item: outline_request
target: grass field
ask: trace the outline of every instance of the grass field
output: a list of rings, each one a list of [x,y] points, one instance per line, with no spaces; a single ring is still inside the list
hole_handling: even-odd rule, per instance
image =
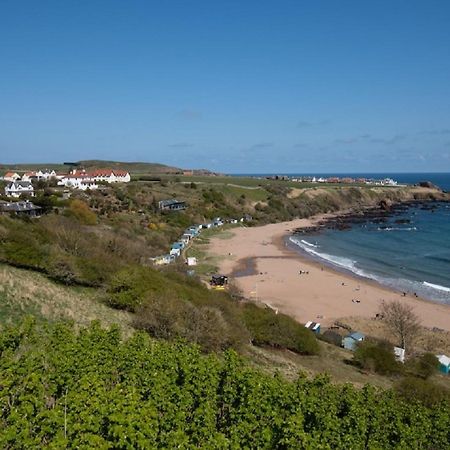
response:
[[[128,313],[112,309],[101,303],[98,297],[98,291],[89,288],[69,287],[54,283],[44,276],[35,272],[14,268],[0,263],[0,325],[16,323],[28,315],[32,315],[38,318],[54,321],[59,320],[72,320],[79,325],[86,325],[95,320],[99,320],[103,325],[119,324],[125,332],[131,331],[131,317]]]

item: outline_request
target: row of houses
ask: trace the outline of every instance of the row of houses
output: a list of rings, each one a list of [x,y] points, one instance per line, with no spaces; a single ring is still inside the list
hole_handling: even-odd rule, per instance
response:
[[[91,190],[98,189],[99,185],[98,183],[106,183],[110,184],[115,183],[127,183],[131,181],[130,173],[124,170],[116,169],[97,169],[93,170],[75,169],[66,174],[58,176],[58,185],[76,189],[85,190],[89,189]]]
[[[30,171],[26,172],[21,175],[16,172],[10,171],[3,176],[3,180],[11,182],[19,181],[37,181],[42,180],[47,181],[51,179],[57,179],[57,173],[53,170],[44,169],[46,170]]]
[[[291,181],[296,182],[319,183],[358,184],[364,184],[380,186],[398,186],[398,182],[392,179],[393,178],[376,179],[345,177],[324,177],[306,176],[304,177],[292,178]]]
[[[109,184],[114,183],[126,183],[131,181],[131,177],[128,171],[116,169],[98,169],[87,171],[83,169],[75,169],[67,173],[57,173],[53,170],[27,172],[21,175],[15,172],[8,172],[3,176],[3,180],[9,182],[5,189],[5,194],[10,197],[19,197],[25,194],[30,196],[34,196],[34,189],[31,182],[43,180],[45,181],[56,180],[58,185],[70,188],[84,190],[91,189],[89,190],[97,189],[100,182]]]

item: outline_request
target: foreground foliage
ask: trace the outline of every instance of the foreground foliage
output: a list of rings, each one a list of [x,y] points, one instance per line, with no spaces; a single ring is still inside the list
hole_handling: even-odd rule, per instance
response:
[[[77,333],[67,324],[50,325],[42,330],[29,321],[20,326],[3,331],[0,337],[0,448],[7,448],[324,448],[342,449],[379,448],[448,448],[450,440],[450,406],[444,402],[431,409],[421,405],[402,401],[391,391],[382,392],[369,387],[358,390],[348,385],[334,386],[323,376],[310,380],[300,377],[294,384],[277,377],[270,377],[249,368],[232,352],[225,353],[223,357],[202,355],[197,347],[151,341],[145,333],[136,333],[129,341],[122,342],[118,329],[102,330],[97,323]]]

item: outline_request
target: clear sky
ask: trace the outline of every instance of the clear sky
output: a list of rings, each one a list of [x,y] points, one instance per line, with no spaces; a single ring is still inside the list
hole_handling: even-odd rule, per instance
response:
[[[221,1],[119,0],[0,0],[0,162],[54,162],[70,160],[95,159],[160,162],[183,167],[207,168],[224,172],[279,172],[450,171],[450,0],[329,0],[225,0]]]

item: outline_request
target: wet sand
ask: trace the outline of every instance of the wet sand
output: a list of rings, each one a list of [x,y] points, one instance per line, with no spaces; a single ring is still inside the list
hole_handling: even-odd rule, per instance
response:
[[[450,331],[450,306],[435,303],[409,295],[405,297],[400,293],[386,288],[375,282],[335,270],[302,256],[287,246],[285,239],[296,228],[312,226],[327,216],[319,216],[311,219],[302,219],[258,227],[238,228],[232,230],[233,236],[228,239],[212,238],[209,247],[209,253],[216,256],[227,256],[220,261],[220,270],[231,277],[234,284],[241,289],[244,296],[268,304],[273,308],[290,315],[302,322],[313,320],[329,326],[337,319],[351,316],[374,318],[380,307],[382,301],[400,300],[411,305],[424,326],[431,328],[436,327]]]

